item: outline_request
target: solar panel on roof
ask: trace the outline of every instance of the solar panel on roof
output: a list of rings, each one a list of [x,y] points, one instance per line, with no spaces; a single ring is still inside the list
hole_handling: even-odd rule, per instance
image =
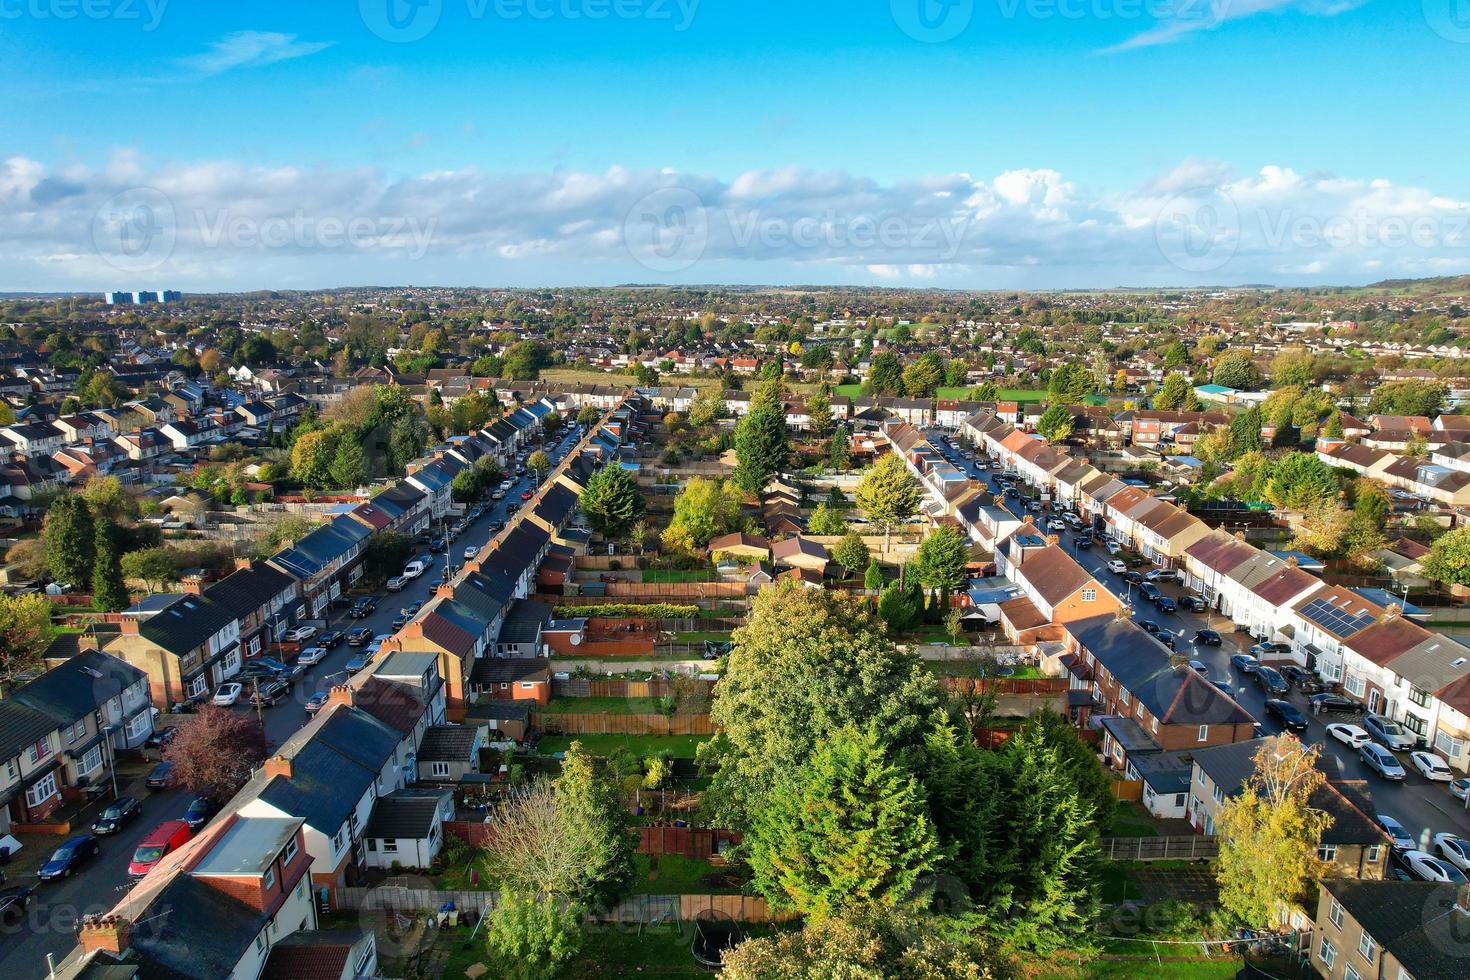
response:
[[[1317,625],[1339,637],[1349,637],[1373,624],[1377,620],[1371,613],[1365,612],[1354,613],[1338,607],[1325,599],[1318,598],[1313,600],[1303,608],[1303,615]]]

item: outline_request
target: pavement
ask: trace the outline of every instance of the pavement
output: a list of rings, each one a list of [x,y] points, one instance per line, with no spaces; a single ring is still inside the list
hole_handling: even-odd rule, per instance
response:
[[[1210,679],[1229,682],[1237,702],[1255,717],[1264,735],[1280,734],[1284,727],[1264,713],[1267,696],[1251,677],[1233,668],[1229,659],[1235,653],[1248,653],[1255,640],[1217,612],[1192,613],[1182,608],[1175,614],[1160,614],[1123,577],[1106,570],[1112,557],[1100,542],[1086,551],[1076,547],[1077,534],[1070,529],[1058,536],[1074,557],[1091,574],[1135,609],[1135,620],[1150,620],[1174,634],[1177,651],[1207,665]],[[1470,814],[1465,801],[1456,799],[1445,784],[1426,781],[1410,763],[1407,752],[1396,753],[1407,774],[1402,784],[1383,780],[1362,764],[1356,752],[1327,736],[1324,725],[1336,722],[1361,724],[1361,716],[1335,714],[1313,717],[1305,696],[1294,688],[1288,698],[1308,717],[1308,731],[1299,735],[1306,743],[1321,746],[1323,758],[1333,763],[1343,779],[1363,779],[1372,795],[1376,811],[1399,820],[1425,849],[1433,852],[1433,835],[1448,831],[1470,840]],[[933,432],[930,443],[978,480],[987,482],[993,471],[965,460],[939,441]],[[1221,647],[1201,647],[1192,642],[1196,631],[1203,628],[1216,629],[1224,640]],[[1162,584],[1162,592],[1177,599],[1189,592],[1178,584]],[[1147,572],[1152,566],[1146,563],[1136,571]],[[1038,520],[1050,517],[1050,512],[1037,515]]]
[[[101,839],[101,855],[90,865],[70,879],[41,884],[33,873],[9,875],[3,887],[19,885],[37,886],[26,919],[17,924],[0,924],[0,976],[43,977],[47,974],[46,955],[53,954],[58,962],[75,946],[76,927],[82,915],[106,912],[125,896],[131,884],[125,872],[139,840],[164,820],[181,818],[192,797],[181,791],[149,792],[141,782],[151,764],[140,770],[135,782],[120,786],[120,792],[143,801],[143,813],[118,835]],[[346,663],[361,651],[343,643],[298,679],[291,698],[260,711],[270,749],[278,748],[310,719],[303,704],[315,692],[344,682]],[[426,602],[434,590],[433,581],[444,567],[446,553],[429,556],[423,547],[417,557],[432,557],[429,570],[399,593],[380,595],[378,611],[357,621],[338,611],[328,625],[344,632],[364,625],[377,635],[390,633],[400,609],[414,602]],[[508,520],[510,506],[524,506],[520,493],[537,488],[535,475],[527,473],[508,492],[448,546],[447,555],[456,567],[462,566],[465,546],[483,546],[491,539],[490,522]],[[558,465],[576,443],[576,425],[572,425],[549,453]],[[91,822],[106,803],[89,808],[75,824],[75,833],[88,833]],[[67,838],[28,837],[27,845],[52,850]],[[235,710],[253,713],[256,709],[242,703]],[[25,867],[38,867],[41,861],[25,860]],[[159,725],[169,725],[169,716],[163,716]]]

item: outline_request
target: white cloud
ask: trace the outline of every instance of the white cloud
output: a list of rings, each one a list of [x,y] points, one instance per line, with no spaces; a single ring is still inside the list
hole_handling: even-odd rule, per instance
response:
[[[212,43],[207,51],[181,60],[182,64],[204,74],[217,74],[237,68],[262,66],[312,55],[330,47],[332,42],[310,42],[298,40],[298,35],[273,32],[242,31],[231,33]]]
[[[95,288],[146,277],[205,289],[414,281],[472,285],[628,282],[882,282],[1007,287],[1346,282],[1470,269],[1470,204],[1424,188],[1268,165],[1243,176],[1213,161],[1190,160],[1135,188],[1105,193],[1085,192],[1054,169],[1010,170],[990,178],[945,173],[889,184],[836,171],[761,170],[727,179],[661,170],[495,174],[469,168],[390,178],[378,170],[248,166],[231,161],[159,162],[122,151],[100,166],[53,167],[21,155],[0,160],[0,267],[8,273],[0,289]],[[651,238],[641,226],[651,220],[664,223]]]
[[[1369,0],[1192,0],[1171,5],[1165,4],[1157,5],[1156,25],[1102,52],[1115,53],[1172,43],[1202,31],[1215,30],[1229,22],[1264,13],[1296,12],[1316,16],[1335,16],[1361,6]]]

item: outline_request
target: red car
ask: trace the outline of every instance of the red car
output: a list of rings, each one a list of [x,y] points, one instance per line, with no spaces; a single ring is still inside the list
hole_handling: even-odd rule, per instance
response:
[[[523,491],[520,495],[521,500],[528,501],[532,499],[534,495],[534,491],[526,490],[528,491]]]

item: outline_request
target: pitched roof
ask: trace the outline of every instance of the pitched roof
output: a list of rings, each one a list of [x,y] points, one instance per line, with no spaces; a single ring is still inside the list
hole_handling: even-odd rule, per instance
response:
[[[167,651],[176,655],[183,655],[198,647],[239,617],[207,596],[183,595],[157,613],[141,621],[139,628],[140,635]]]
[[[353,948],[367,936],[367,930],[340,929],[296,932],[274,942],[258,980],[339,980],[346,973]]]
[[[466,762],[471,761],[478,743],[478,729],[472,726],[456,725],[440,725],[431,727],[425,731],[416,756],[416,760],[423,761]]]
[[[364,838],[385,839],[421,839],[427,837],[436,820],[442,800],[452,794],[447,790],[401,789],[377,800],[363,833]]]
[[[88,650],[81,652],[23,686],[12,695],[11,700],[43,713],[60,725],[70,724],[96,711],[98,707],[146,677],[144,672],[120,659],[97,651]]]
[[[1454,884],[1327,877],[1320,883],[1378,944],[1381,949],[1390,953],[1410,975],[1417,977],[1465,977],[1464,932],[1470,921],[1470,912],[1455,909],[1457,890]]]
[[[1048,605],[1055,606],[1095,580],[1092,576],[1058,545],[1053,544],[1041,550],[1028,553],[1018,570],[1018,574],[1025,578]]]

